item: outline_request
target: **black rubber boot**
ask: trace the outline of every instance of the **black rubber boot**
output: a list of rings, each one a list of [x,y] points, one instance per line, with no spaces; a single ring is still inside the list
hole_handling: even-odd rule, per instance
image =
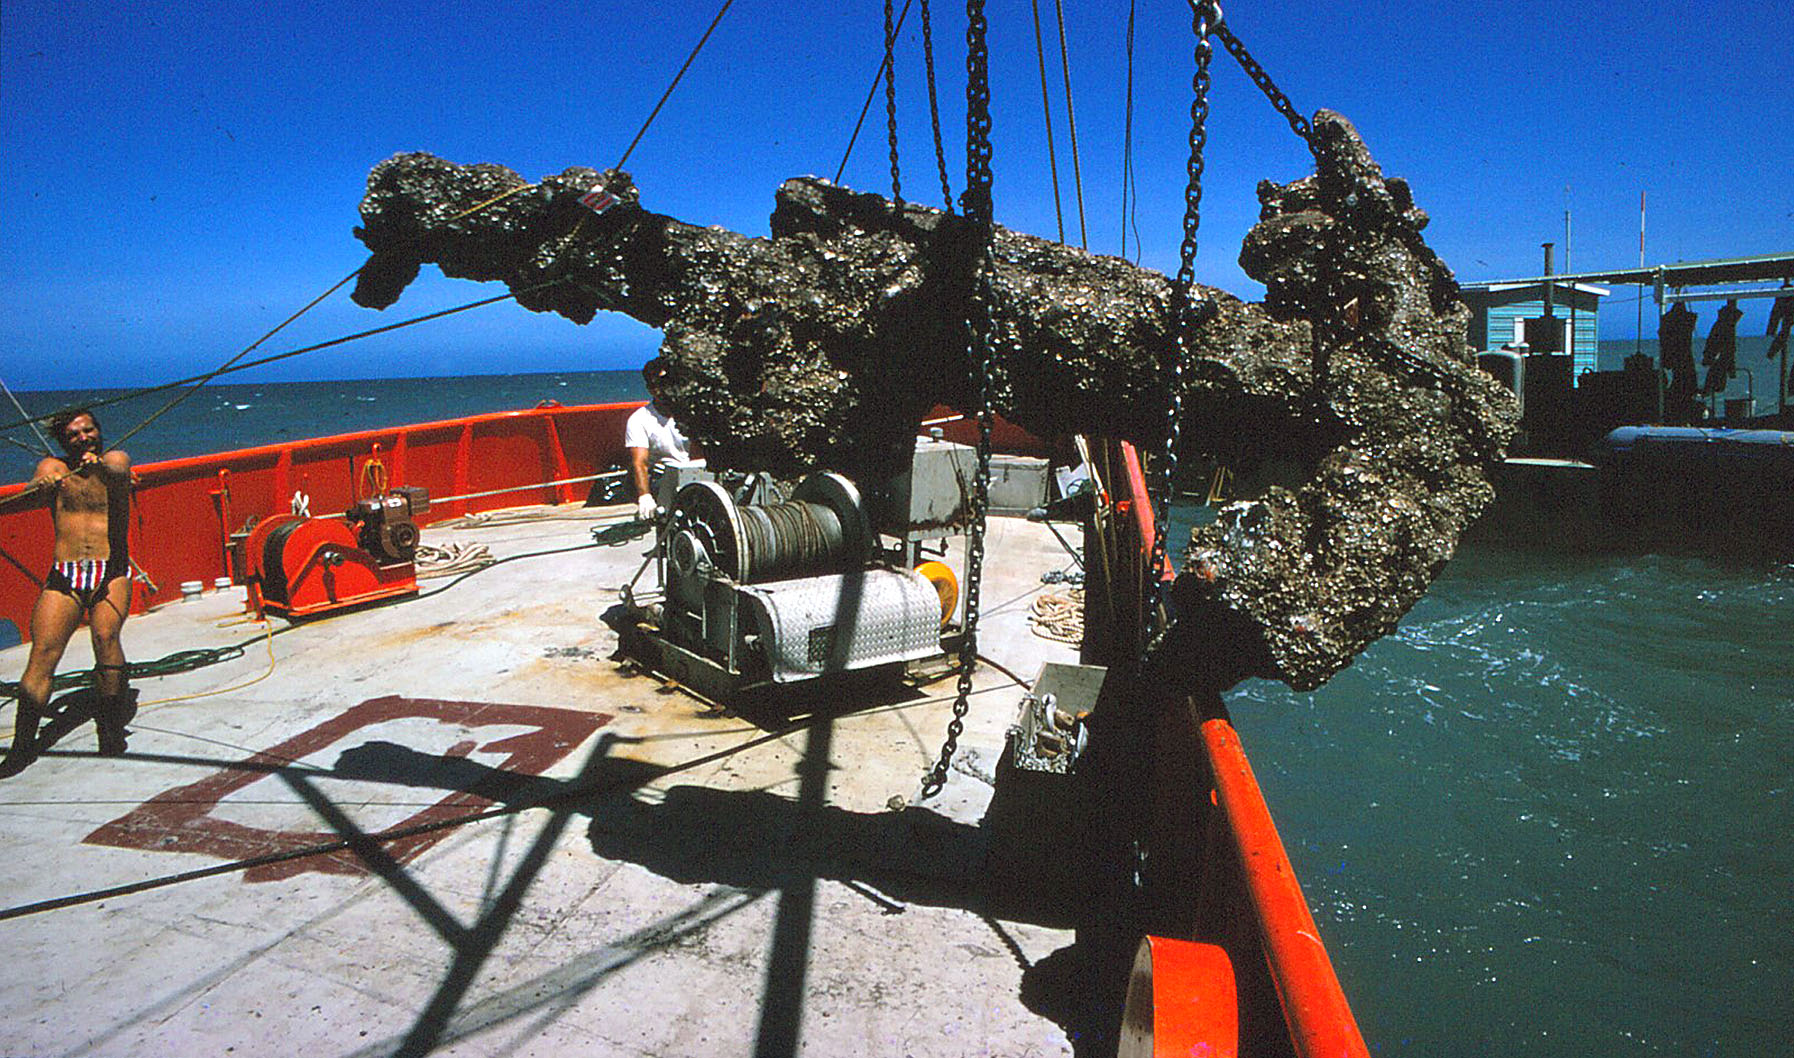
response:
[[[13,741],[0,762],[0,779],[18,774],[36,758],[38,747],[38,731],[42,718],[42,712],[20,700],[17,708]]]
[[[98,753],[102,756],[120,756],[127,752],[128,724],[136,715],[137,692],[133,689],[117,697],[102,700],[95,720],[98,737]]]

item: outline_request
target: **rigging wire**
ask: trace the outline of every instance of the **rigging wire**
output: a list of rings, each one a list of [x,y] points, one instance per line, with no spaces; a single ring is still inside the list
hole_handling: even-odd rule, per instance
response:
[[[1121,245],[1120,256],[1126,259],[1129,230],[1132,221],[1135,241],[1135,263],[1141,253],[1137,223],[1137,201],[1134,166],[1133,138],[1134,98],[1134,56],[1135,0],[1130,0],[1127,26],[1125,52],[1126,80],[1122,178],[1121,228]]]
[[[724,0],[723,4],[700,39],[695,46],[617,163],[613,168],[621,170],[657,116],[724,16],[732,5],[733,0]]]
[[[36,419],[30,419],[30,425],[43,445],[43,454],[47,456],[53,455],[54,451],[47,437],[38,426]],[[0,379],[0,389],[4,390],[7,397],[21,416],[29,415],[4,381]],[[28,446],[9,437],[7,439],[20,446],[30,450]]]
[[[233,370],[262,365],[282,358],[325,348],[470,308],[490,301],[475,302],[460,308],[421,317],[388,327],[375,329],[277,356],[241,364],[242,359],[359,275],[367,267],[365,262],[217,368],[205,374],[91,403],[90,407],[99,407],[191,384],[191,388],[169,400],[166,404],[112,443],[116,448],[191,396],[216,377]],[[643,137],[734,1],[725,0],[720,9],[636,134],[614,168],[621,169]],[[466,209],[450,220],[458,220],[537,185],[525,183]],[[4,426],[5,431],[27,423],[33,426],[46,416],[30,416],[14,399],[13,403],[23,420]],[[46,453],[51,452],[46,438]]]
[[[319,304],[361,273],[366,266],[364,262],[325,291],[246,347],[215,370],[199,378],[190,389],[176,395],[161,408],[113,442],[110,447],[120,448],[125,441],[190,397],[214,378],[228,370],[276,334]]]
[[[884,71],[887,59],[882,62],[871,84],[833,180],[836,185],[840,184],[872,102],[885,75]],[[904,7],[898,17],[895,30],[900,33],[909,12],[912,0],[906,0]]]
[[[1075,200],[1077,204],[1080,235],[1080,248],[1088,250],[1081,177],[1081,167],[1077,142],[1074,105],[1064,18],[1061,0],[1054,0],[1058,29],[1065,97],[1067,108],[1067,121],[1073,169]]]
[[[140,390],[109,401],[96,403],[91,406],[121,401],[193,382],[192,389],[175,397],[157,411],[112,443],[112,447],[117,448],[130,438],[187,398],[214,378],[230,370],[244,357],[318,305],[367,268],[365,262],[359,266],[227,361],[219,368],[210,373],[167,385]],[[448,218],[451,223],[481,211],[518,193],[537,186],[526,182],[476,204]],[[19,406],[20,415],[28,414]]]
[[[1044,40],[1040,26],[1039,9],[1039,0],[1031,0],[1037,49],[1037,61],[1039,72],[1049,167],[1059,242],[1065,243],[1065,234],[1061,195],[1057,167],[1050,101],[1044,54]]]
[[[274,362],[403,328],[509,299],[567,281],[567,277],[559,277],[521,290],[474,301],[447,309],[425,314],[395,323],[238,364],[213,373],[214,375],[246,370]],[[207,376],[198,375],[90,402],[88,407],[99,408],[187,385]],[[2,428],[9,429],[24,423],[8,423]]]

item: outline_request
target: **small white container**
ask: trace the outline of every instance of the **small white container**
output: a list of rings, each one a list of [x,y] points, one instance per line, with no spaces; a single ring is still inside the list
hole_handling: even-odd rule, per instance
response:
[[[187,581],[181,583],[180,588],[184,601],[191,601],[199,598],[203,591],[203,581]]]
[[[232,586],[232,581],[230,577],[216,577],[213,583],[213,588],[220,591],[228,589]]]

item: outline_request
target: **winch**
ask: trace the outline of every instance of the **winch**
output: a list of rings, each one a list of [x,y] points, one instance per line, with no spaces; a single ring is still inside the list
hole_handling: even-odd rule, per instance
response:
[[[783,501],[733,494],[716,480],[691,480],[678,488],[660,522],[655,556],[661,572],[662,592],[625,594],[630,616],[622,628],[625,652],[707,696],[721,698],[752,688],[794,683],[835,674],[897,666],[937,656],[957,599],[956,579],[944,564],[931,561],[913,569],[909,524],[877,526],[857,485],[838,473],[822,472],[805,477]],[[937,521],[926,533],[936,539],[954,532]],[[881,531],[897,541],[890,551],[881,546]],[[947,490],[956,502],[960,491],[956,482]]]
[[[422,488],[395,488],[381,495],[360,500],[342,516],[309,517],[293,514],[274,515],[257,524],[244,543],[251,587],[250,604],[258,613],[271,612],[292,618],[306,617],[418,592],[414,560],[420,533],[414,519],[428,509],[428,493]]]

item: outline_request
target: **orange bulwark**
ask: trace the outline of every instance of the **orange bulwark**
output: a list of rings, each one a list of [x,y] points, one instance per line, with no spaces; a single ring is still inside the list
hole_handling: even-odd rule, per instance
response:
[[[569,502],[584,494],[565,484],[544,484],[601,472],[622,458],[622,424],[639,402],[566,407],[548,406],[333,436],[138,465],[131,531],[131,556],[156,588],[140,583],[133,602],[136,612],[181,598],[180,583],[193,580],[209,585],[222,576],[241,582],[245,569],[233,565],[232,551],[240,551],[245,532],[266,518],[291,511],[295,492],[308,496],[312,512],[347,511],[360,498],[369,460],[383,463],[391,484],[423,487],[439,498],[489,493],[432,507],[421,524],[519,504]],[[39,507],[0,507],[0,619],[12,621],[22,637],[29,635],[29,617],[50,559],[52,542],[48,517]],[[23,490],[22,484],[0,486],[0,501]]]

